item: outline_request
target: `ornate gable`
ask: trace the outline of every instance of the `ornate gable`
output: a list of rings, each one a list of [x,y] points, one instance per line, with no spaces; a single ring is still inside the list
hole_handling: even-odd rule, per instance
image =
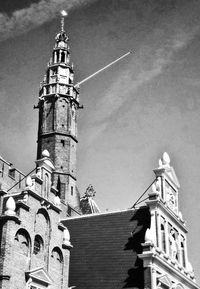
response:
[[[162,275],[161,277],[157,278],[157,283],[161,285],[165,285],[163,286],[169,288],[172,286],[172,282],[171,281],[167,275]]]
[[[26,274],[26,278],[29,279],[31,278],[33,281],[34,282],[44,284],[47,286],[52,284],[53,283],[52,279],[51,279],[46,271],[43,267],[39,267],[41,268],[37,268],[32,270],[25,273]]]
[[[168,176],[170,180],[174,183],[177,188],[180,188],[180,184],[176,175],[175,171],[173,167],[170,167],[165,170],[166,176]]]
[[[152,267],[152,271],[156,276],[151,279],[158,281],[154,288],[163,289],[167,289],[171,288],[182,289],[184,288],[182,284],[187,284],[186,288],[199,288],[195,284],[195,279],[193,269],[188,259],[187,248],[187,230],[178,205],[178,190],[180,186],[177,177],[173,168],[170,164],[170,156],[165,152],[159,161],[159,167],[154,170],[156,177],[156,179],[149,192],[149,199],[146,203],[149,207],[151,218],[151,224],[149,229],[147,229],[145,236],[145,242],[142,244],[143,248],[143,253],[138,255],[144,262],[144,267]]]
[[[168,154],[169,153],[164,152],[161,159],[159,161],[159,167],[155,169],[154,170],[155,175],[158,177],[162,175],[166,175],[164,176],[169,179],[170,183],[171,181],[173,185],[175,185],[176,189],[178,189],[180,188],[180,184],[177,177],[174,169],[170,164],[170,158]]]

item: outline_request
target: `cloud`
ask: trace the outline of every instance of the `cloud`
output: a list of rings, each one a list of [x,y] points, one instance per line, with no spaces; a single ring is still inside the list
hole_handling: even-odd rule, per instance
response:
[[[156,41],[156,31],[153,36],[151,33],[151,43],[148,42],[140,47],[140,50],[135,53],[130,60],[127,66],[125,71],[119,73],[119,74],[104,96],[99,102],[98,106],[100,109],[97,113],[96,117],[96,121],[100,122],[108,118],[120,108],[130,95],[134,94],[140,86],[150,81],[161,74],[166,66],[172,61],[173,55],[189,43],[189,42],[194,36],[194,32],[189,33],[179,32],[171,37],[164,39],[164,36],[159,47],[158,41]]]
[[[135,96],[136,91],[143,85],[144,85],[163,73],[163,70],[170,64],[173,59],[174,54],[184,48],[195,36],[200,29],[200,27],[194,27],[188,31],[178,28],[174,31],[167,33],[165,27],[157,28],[143,41],[137,52],[133,54],[132,57],[127,65],[125,70],[121,70],[102,98],[99,100],[97,105],[98,109],[95,113],[93,120],[94,121],[90,128],[89,135],[91,136],[90,140],[91,142],[97,138],[107,127],[110,121],[111,116],[119,110],[128,99]]]
[[[3,41],[9,38],[26,32],[43,24],[48,21],[52,20],[53,18],[57,17],[59,11],[64,9],[69,11],[78,7],[82,5],[85,5],[91,2],[95,2],[95,0],[42,0],[38,3],[33,3],[27,8],[22,9],[14,11],[10,17],[4,13],[0,13],[0,25],[1,29],[0,34],[0,41]]]

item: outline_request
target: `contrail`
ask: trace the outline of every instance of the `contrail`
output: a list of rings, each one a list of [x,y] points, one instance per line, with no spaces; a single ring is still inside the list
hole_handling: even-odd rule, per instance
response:
[[[117,59],[113,61],[104,67],[94,73],[81,81],[76,84],[75,87],[79,86],[85,82],[98,74],[111,66],[122,59],[132,53],[131,52],[130,50],[129,52],[128,52]]]

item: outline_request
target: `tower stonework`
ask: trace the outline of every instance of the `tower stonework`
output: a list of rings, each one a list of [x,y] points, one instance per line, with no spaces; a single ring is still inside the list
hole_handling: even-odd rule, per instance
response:
[[[79,208],[79,198],[76,187],[76,153],[78,140],[77,139],[77,110],[79,107],[79,91],[74,85],[74,73],[73,64],[70,60],[70,48],[68,42],[69,39],[64,30],[64,17],[61,18],[61,31],[56,35],[55,42],[55,46],[45,74],[44,79],[40,86],[38,109],[39,109],[38,145],[37,152],[37,159],[40,159],[43,150],[47,149],[54,164],[55,168],[52,182],[57,189],[62,202],[73,208]]]

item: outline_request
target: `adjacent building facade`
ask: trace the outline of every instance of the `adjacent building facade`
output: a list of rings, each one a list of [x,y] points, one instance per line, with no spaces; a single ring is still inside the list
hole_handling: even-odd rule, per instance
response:
[[[36,289],[43,288],[56,289],[77,287],[81,289],[104,288],[110,289],[125,288],[147,288],[180,289],[199,288],[195,281],[194,273],[187,254],[187,230],[182,215],[179,210],[178,197],[179,183],[167,153],[163,154],[158,167],[154,170],[155,180],[151,188],[148,192],[148,198],[145,205],[118,212],[106,213],[100,213],[99,209],[94,200],[95,192],[91,184],[81,198],[76,185],[77,120],[77,112],[81,107],[79,103],[79,89],[74,83],[74,71],[70,56],[68,38],[64,30],[64,20],[62,16],[60,32],[56,35],[55,44],[44,78],[41,83],[37,108],[39,112],[38,136],[36,168],[27,177],[0,156],[0,288],[7,289],[18,289],[25,288]]]
[[[63,221],[63,223],[69,230],[71,234],[71,241],[74,246],[70,258],[69,281],[71,285],[81,289],[86,288],[92,289],[95,283],[95,288],[117,289],[118,288],[161,288],[165,289],[180,288],[199,288],[195,281],[194,273],[187,254],[187,229],[178,205],[178,191],[180,186],[174,170],[170,163],[169,154],[165,153],[159,161],[159,167],[154,170],[155,176],[155,180],[148,192],[148,199],[145,205],[122,211],[108,213],[88,215],[70,218]]]

